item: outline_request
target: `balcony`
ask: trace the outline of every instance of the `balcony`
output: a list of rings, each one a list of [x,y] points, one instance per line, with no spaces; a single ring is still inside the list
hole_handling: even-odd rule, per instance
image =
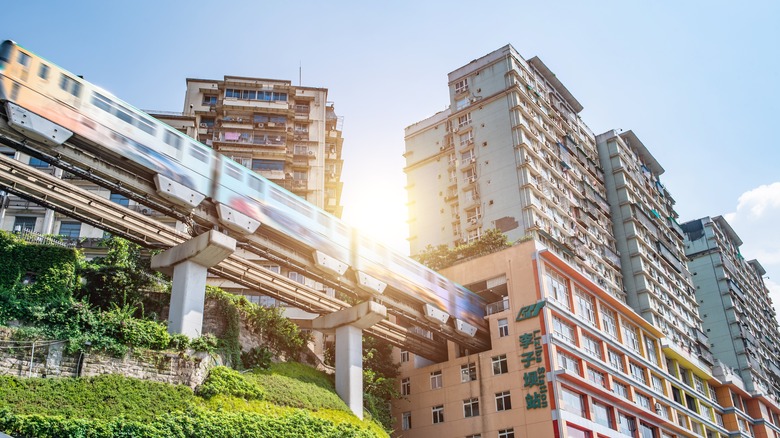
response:
[[[502,312],[509,309],[509,301],[507,296],[503,300],[491,303],[486,305],[486,315],[490,315]]]

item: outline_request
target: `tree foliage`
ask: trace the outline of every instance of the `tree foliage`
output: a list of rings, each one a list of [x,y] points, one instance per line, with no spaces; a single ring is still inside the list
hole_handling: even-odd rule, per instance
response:
[[[462,244],[452,248],[444,244],[436,246],[429,245],[421,252],[414,256],[415,259],[428,267],[437,271],[453,265],[458,262],[472,257],[476,257],[493,253],[506,248],[512,245],[508,240],[507,236],[497,229],[491,229],[484,233],[481,238],[470,243]]]

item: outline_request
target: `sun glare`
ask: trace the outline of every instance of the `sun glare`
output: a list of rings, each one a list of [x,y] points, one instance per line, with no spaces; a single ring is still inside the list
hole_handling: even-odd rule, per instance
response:
[[[378,186],[371,184],[353,188],[351,192],[345,192],[342,201],[344,208],[343,218],[350,225],[355,227],[363,234],[370,238],[386,245],[404,255],[409,255],[408,234],[408,212],[406,204],[406,194],[403,188],[396,188],[388,186]]]

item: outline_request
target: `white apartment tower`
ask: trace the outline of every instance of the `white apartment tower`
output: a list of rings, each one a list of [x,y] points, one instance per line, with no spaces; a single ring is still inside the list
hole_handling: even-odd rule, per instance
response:
[[[701,361],[712,367],[713,360],[709,350],[709,340],[702,330],[699,308],[691,274],[687,268],[684,241],[685,234],[677,222],[678,214],[674,209],[675,201],[668,189],[661,183],[660,176],[665,171],[632,130],[619,134],[613,130],[597,136],[599,153],[606,177],[607,196],[610,204],[614,233],[621,258],[624,285],[629,304],[646,319],[665,334],[664,342],[693,361]]]
[[[599,162],[594,135],[578,116],[583,107],[538,57],[525,61],[510,44],[449,73],[450,107],[405,129],[406,168],[410,221],[410,247],[412,255],[421,252],[429,245],[455,245],[479,238],[485,230],[496,228],[506,234],[511,241],[532,237],[549,248],[612,295],[624,300],[622,281],[609,214],[604,183],[604,174]]]
[[[713,355],[724,364],[738,373],[748,391],[757,395],[771,396],[776,404],[780,398],[780,335],[774,307],[763,279],[766,272],[757,260],[745,260],[740,251],[742,241],[722,216],[700,218],[681,225],[686,234],[686,253],[690,259],[689,265],[696,285],[696,295],[701,304],[700,310],[703,317],[703,326],[711,341]]]

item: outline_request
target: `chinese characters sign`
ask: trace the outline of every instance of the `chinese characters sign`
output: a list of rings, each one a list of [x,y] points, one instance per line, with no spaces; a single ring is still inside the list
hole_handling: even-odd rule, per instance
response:
[[[524,333],[519,336],[519,344],[522,349],[521,358],[521,362],[525,370],[523,376],[524,388],[529,388],[530,392],[526,396],[526,409],[532,409],[545,408],[548,406],[547,395],[547,386],[545,378],[546,369],[543,365],[543,348],[541,342],[540,330],[535,330],[532,332]],[[534,314],[538,314],[539,310],[544,305],[543,301],[531,306],[526,306],[532,308],[537,307]]]

